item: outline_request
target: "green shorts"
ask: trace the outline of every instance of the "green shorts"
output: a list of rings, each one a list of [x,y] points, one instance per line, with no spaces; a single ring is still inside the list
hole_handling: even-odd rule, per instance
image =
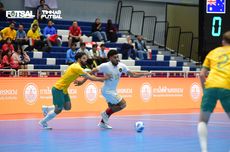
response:
[[[58,108],[62,109],[63,108],[65,103],[68,102],[70,102],[70,98],[69,95],[64,93],[63,90],[59,90],[54,87],[52,87],[53,104],[56,106],[57,104]]]
[[[229,113],[230,111],[230,90],[221,88],[206,88],[208,89],[204,89],[204,93],[202,98],[201,109],[202,111],[207,112],[213,112],[214,109],[218,100],[220,100],[222,106],[225,111],[225,112]]]

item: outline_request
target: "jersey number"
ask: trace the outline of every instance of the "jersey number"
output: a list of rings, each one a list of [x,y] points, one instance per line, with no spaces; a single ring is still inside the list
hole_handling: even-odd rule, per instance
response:
[[[222,61],[218,62],[217,66],[219,70],[220,69],[223,69],[222,65],[228,62],[229,58],[228,55],[225,54],[221,55],[217,58]]]

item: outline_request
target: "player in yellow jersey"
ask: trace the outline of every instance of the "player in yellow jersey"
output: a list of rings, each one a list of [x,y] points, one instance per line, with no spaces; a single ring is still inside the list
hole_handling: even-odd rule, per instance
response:
[[[70,98],[68,94],[68,88],[72,82],[76,80],[78,77],[82,76],[90,80],[95,81],[102,81],[106,80],[110,78],[111,77],[107,75],[104,77],[96,77],[85,72],[82,66],[85,66],[87,63],[87,55],[83,52],[78,52],[75,57],[77,62],[76,62],[69,66],[64,74],[56,83],[53,87],[52,89],[53,103],[54,106],[44,106],[42,107],[43,113],[45,117],[40,121],[39,122],[43,129],[52,129],[48,126],[47,122],[54,118],[57,115],[62,112],[62,109],[69,110],[71,109],[71,105]]]
[[[208,151],[207,144],[207,135],[208,133],[207,128],[207,124],[209,120],[210,116],[214,109],[218,100],[220,100],[221,104],[230,119],[230,31],[225,33],[224,33],[222,41],[222,47],[219,47],[209,52],[209,54],[207,55],[203,64],[203,68],[201,70],[200,74],[200,78],[203,88],[203,95],[202,99],[200,117],[197,129],[199,137],[201,149],[202,152],[206,152]],[[206,80],[206,77],[209,70],[209,74]]]

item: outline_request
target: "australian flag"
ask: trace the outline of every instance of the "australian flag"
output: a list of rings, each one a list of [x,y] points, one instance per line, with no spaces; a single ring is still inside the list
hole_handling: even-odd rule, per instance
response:
[[[206,7],[206,12],[208,13],[212,13],[212,14],[216,13],[223,14],[225,13],[226,5],[226,0],[207,0]]]

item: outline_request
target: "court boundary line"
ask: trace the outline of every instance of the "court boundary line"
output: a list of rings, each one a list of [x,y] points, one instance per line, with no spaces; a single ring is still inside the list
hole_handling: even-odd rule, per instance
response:
[[[154,116],[173,115],[199,115],[199,113],[166,113],[162,114],[147,114],[131,115],[118,115],[113,117],[127,117],[143,116],[152,116],[156,115]],[[100,116],[81,116],[77,117],[67,117],[55,118],[56,120],[63,119],[87,119],[100,118]],[[25,120],[27,121],[40,120],[43,118],[32,118],[26,119],[26,118],[24,119],[14,119],[6,120],[8,119],[4,120],[0,120],[0,122],[9,121],[21,121]],[[213,114],[226,114],[223,112],[216,112]],[[111,118],[113,119],[115,118]]]

